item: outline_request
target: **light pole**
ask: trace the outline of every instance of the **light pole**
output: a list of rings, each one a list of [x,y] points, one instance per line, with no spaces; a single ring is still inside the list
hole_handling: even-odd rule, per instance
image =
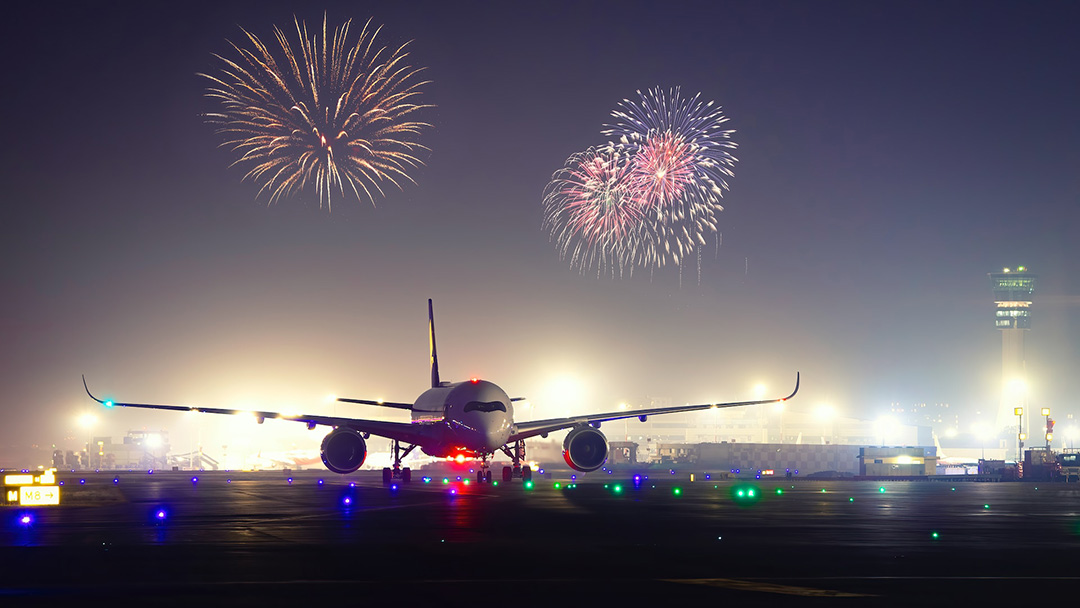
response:
[[[779,402],[775,404],[774,409],[779,415],[780,437],[779,443],[782,444],[784,443],[784,429],[783,420],[784,408],[785,404],[783,402]]]
[[[1022,461],[1023,455],[1024,440],[1026,439],[1026,435],[1023,431],[1022,419],[1023,415],[1023,407],[1014,407],[1014,413],[1018,418],[1018,452],[1016,460],[1018,464]]]
[[[1044,432],[1045,432],[1046,448],[1049,453],[1053,435],[1052,431],[1054,422],[1049,417],[1050,408],[1042,408],[1041,413],[1044,417],[1045,421]]]
[[[87,429],[86,460],[83,464],[86,469],[90,468],[92,436],[92,428],[97,420],[93,414],[85,413],[80,419],[80,424]]]

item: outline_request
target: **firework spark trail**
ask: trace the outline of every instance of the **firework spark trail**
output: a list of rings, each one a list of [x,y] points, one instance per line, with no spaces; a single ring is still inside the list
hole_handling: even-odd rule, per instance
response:
[[[414,113],[430,106],[417,102],[421,87],[428,83],[417,78],[422,69],[407,66],[406,44],[392,50],[374,44],[381,28],[372,28],[369,19],[355,44],[348,44],[350,20],[329,33],[325,14],[321,34],[309,33],[306,23],[294,19],[299,44],[294,47],[280,28],[274,26],[274,34],[282,53],[282,64],[259,38],[241,27],[252,49],[229,42],[239,59],[213,55],[224,64],[218,75],[198,74],[211,82],[205,95],[220,102],[222,111],[203,115],[223,139],[222,144],[240,155],[233,164],[250,167],[244,177],[262,185],[257,196],[268,195],[268,205],[312,186],[320,203],[329,209],[333,189],[345,196],[347,187],[359,200],[367,199],[374,205],[376,196],[384,196],[385,183],[400,189],[404,181],[414,182],[408,172],[423,163],[416,154],[428,149],[416,141],[431,124],[414,119]]]

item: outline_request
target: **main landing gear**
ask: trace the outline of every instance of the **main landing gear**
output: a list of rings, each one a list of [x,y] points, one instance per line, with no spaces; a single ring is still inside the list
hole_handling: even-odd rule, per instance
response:
[[[411,445],[402,452],[399,440],[393,440],[393,446],[394,462],[393,467],[387,467],[382,470],[382,479],[384,484],[389,484],[395,480],[399,480],[405,483],[411,482],[411,468],[407,467],[401,468],[401,462],[417,445]]]
[[[521,479],[526,483],[531,482],[532,476],[532,471],[529,465],[522,466],[521,462],[525,459],[525,445],[523,440],[517,440],[514,445],[512,453],[507,445],[501,448],[504,453],[512,459],[512,466],[503,466],[502,478],[504,483],[509,483],[515,478]]]

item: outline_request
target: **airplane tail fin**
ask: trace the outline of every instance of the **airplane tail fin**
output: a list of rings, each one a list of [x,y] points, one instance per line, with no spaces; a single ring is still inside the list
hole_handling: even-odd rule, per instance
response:
[[[431,299],[428,300],[429,316],[429,339],[430,359],[431,387],[434,388],[440,386],[440,380],[438,368],[438,362],[435,335],[435,328],[433,314],[433,304]]]

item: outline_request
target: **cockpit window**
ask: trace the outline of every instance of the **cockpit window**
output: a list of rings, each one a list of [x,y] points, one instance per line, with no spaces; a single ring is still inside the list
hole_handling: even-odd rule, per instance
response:
[[[500,411],[506,412],[506,408],[505,404],[499,401],[482,402],[476,401],[471,401],[464,406],[463,410],[464,412],[477,411],[485,412]]]

